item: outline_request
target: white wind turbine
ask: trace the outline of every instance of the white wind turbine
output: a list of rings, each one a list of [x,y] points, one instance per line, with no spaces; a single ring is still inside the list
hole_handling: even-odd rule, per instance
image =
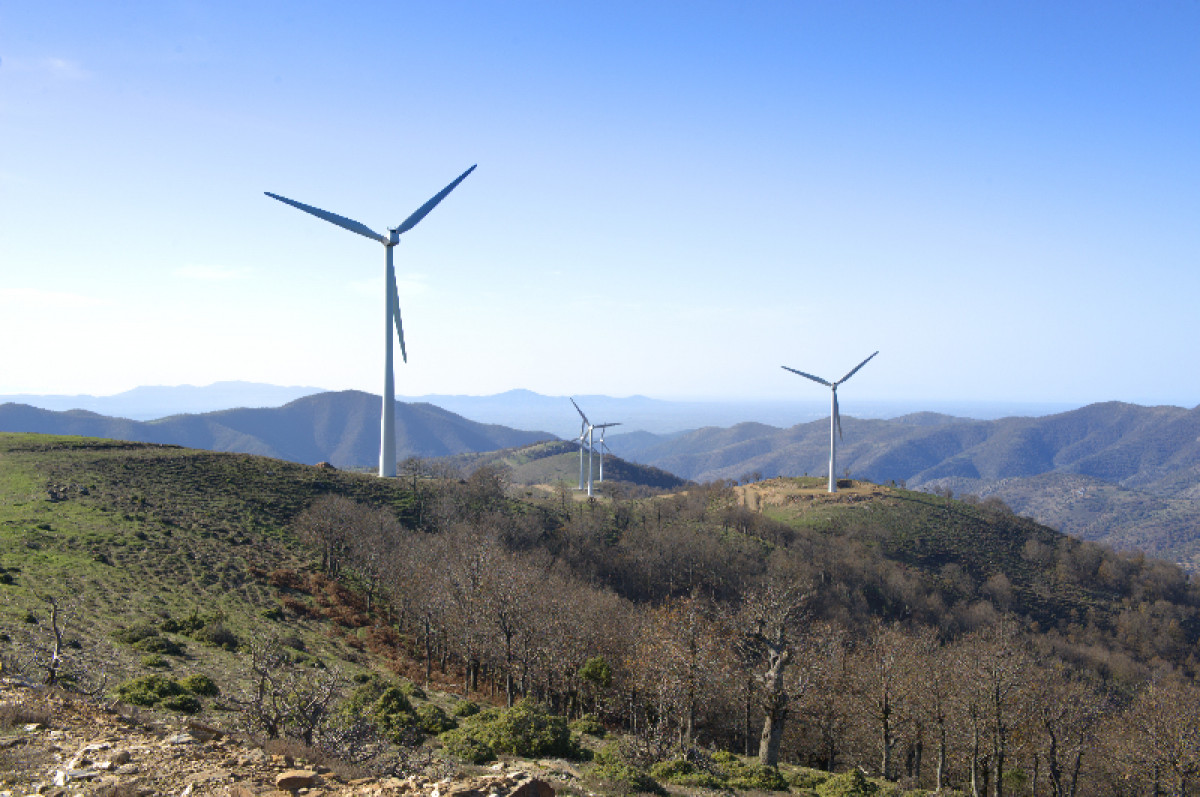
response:
[[[616,425],[622,425],[618,422],[611,422],[597,425],[593,428],[601,430],[601,436],[599,442],[599,476],[598,481],[603,483],[603,471],[604,455],[606,451],[611,452],[605,442],[605,430]]]
[[[569,398],[581,417],[581,433],[577,439],[580,445],[580,483],[578,489],[583,490],[585,486],[584,475],[584,463],[583,454],[586,447],[588,453],[588,468],[587,487],[589,498],[591,494],[591,475],[592,447],[591,440],[594,427],[580,408],[573,398]]]
[[[828,492],[833,493],[837,492],[836,463],[836,441],[842,436],[837,393],[838,386],[849,379],[878,353],[877,351],[864,360],[839,380],[832,383],[817,376],[785,366],[780,366],[786,370],[827,386],[831,388],[831,424]]]
[[[594,429],[601,429],[601,445],[603,446],[604,430],[620,423],[592,424],[576,402],[571,397],[571,401],[582,419],[581,434],[577,439],[580,444],[580,490],[584,489],[583,451],[586,446],[588,453],[587,476],[586,484],[587,494],[590,498],[593,493],[592,465],[594,449]],[[602,481],[603,454],[601,452],[600,481]]]
[[[354,220],[268,192],[263,192],[268,196],[350,231],[382,243],[386,250],[385,303],[385,359],[382,405],[379,477],[396,477],[396,467],[394,419],[395,411],[392,328],[394,324],[403,360],[407,362],[393,261],[393,249],[399,242],[399,236],[415,226],[475,169],[473,165],[396,227],[388,229],[388,235],[382,235]]]

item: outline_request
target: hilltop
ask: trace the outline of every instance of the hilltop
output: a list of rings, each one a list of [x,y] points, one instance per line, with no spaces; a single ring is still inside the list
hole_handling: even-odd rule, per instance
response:
[[[498,467],[503,469],[505,479],[515,485],[536,486],[553,492],[559,485],[577,485],[580,477],[580,446],[572,441],[550,441],[491,452],[486,452],[442,458],[441,462],[453,469],[469,474],[483,467]],[[592,462],[595,486],[603,492],[637,490],[644,487],[653,490],[676,490],[689,483],[661,469],[629,462],[610,454],[604,456],[602,483],[600,455],[595,453]],[[585,451],[583,462],[586,469],[587,459]]]
[[[844,439],[838,450],[839,470],[874,482],[897,482],[917,490],[952,489],[955,493],[999,498],[1017,511],[1063,531],[1122,548],[1135,548],[1192,566],[1200,555],[1200,502],[1200,408],[1148,407],[1110,402],[1043,417],[1014,417],[985,422],[925,412],[884,421],[843,417]],[[783,474],[823,474],[828,470],[828,420],[783,429],[762,424],[741,424],[728,428],[707,428],[677,435],[614,435],[608,442],[624,458],[653,465],[697,481],[772,477]]]

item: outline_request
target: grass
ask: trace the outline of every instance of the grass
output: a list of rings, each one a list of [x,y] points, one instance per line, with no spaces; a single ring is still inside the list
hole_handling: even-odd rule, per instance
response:
[[[176,447],[28,434],[0,434],[0,569],[0,627],[25,651],[48,638],[49,595],[61,600],[70,640],[81,640],[80,648],[68,653],[112,660],[111,683],[148,673],[144,652],[113,639],[116,633],[137,624],[198,616],[213,617],[243,640],[285,631],[300,635],[314,658],[360,658],[346,638],[332,634],[328,620],[279,612],[281,590],[268,581],[269,572],[309,565],[289,532],[290,520],[320,494],[333,491],[390,504],[402,515],[415,511],[415,497],[400,484],[371,477],[240,455],[198,452]],[[183,656],[166,658],[179,677],[202,671],[228,681],[243,666],[236,653],[178,634],[163,634],[183,646]]]

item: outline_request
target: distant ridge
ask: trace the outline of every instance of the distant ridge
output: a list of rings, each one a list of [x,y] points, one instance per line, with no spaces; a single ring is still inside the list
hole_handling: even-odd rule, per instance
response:
[[[13,403],[0,405],[0,431],[92,436],[143,442],[172,444],[217,451],[246,453],[310,464],[325,460],[338,467],[367,467],[378,461],[380,412],[380,398],[361,391],[325,392],[297,399],[279,408],[236,409],[200,414],[182,414],[147,422],[113,418],[82,410],[56,412]],[[399,460],[412,456],[437,457],[514,447],[555,438],[550,434],[474,422],[427,403],[397,403],[397,450]]]
[[[1053,415],[981,421],[923,412],[889,420],[843,418],[845,441],[839,448],[840,463],[852,476],[882,483],[893,481],[921,490],[952,489],[955,493],[1002,497],[1012,508],[1050,526],[1121,547],[1136,547],[1200,570],[1200,409],[1104,402]],[[827,469],[828,419],[785,428],[745,423],[729,428],[706,428],[669,436],[646,434],[610,436],[609,445],[620,456],[702,482],[726,479],[824,474]]]
[[[242,381],[222,381],[205,386],[182,385],[176,386],[142,386],[110,396],[78,395],[46,395],[24,394],[0,395],[0,403],[16,403],[53,411],[83,410],[110,416],[140,420],[148,420],[186,413],[202,413],[242,407],[277,407],[299,398],[325,391],[317,387],[284,386]]]

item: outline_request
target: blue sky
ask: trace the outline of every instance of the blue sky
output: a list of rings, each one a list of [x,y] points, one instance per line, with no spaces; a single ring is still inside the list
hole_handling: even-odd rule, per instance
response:
[[[491,393],[522,387],[549,394],[640,394],[665,398],[788,398],[821,389],[779,369],[784,364],[835,379],[877,348],[882,354],[854,378],[853,396],[869,399],[1199,404],[1200,275],[1200,3],[721,2],[171,3],[0,2],[0,392],[111,394],[134,387],[239,380],[380,391],[383,329],[383,248],[262,196],[268,190],[383,228],[397,223],[473,162],[480,167],[396,249],[409,364],[396,366],[398,394]]]

